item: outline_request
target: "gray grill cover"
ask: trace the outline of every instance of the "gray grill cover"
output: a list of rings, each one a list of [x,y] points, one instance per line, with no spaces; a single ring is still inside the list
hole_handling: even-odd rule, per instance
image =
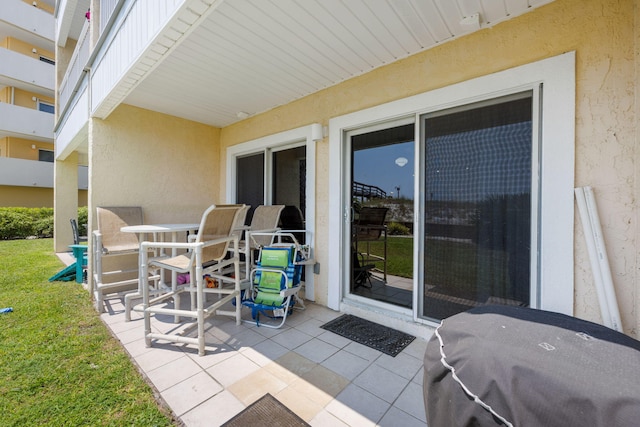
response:
[[[477,308],[445,319],[429,342],[425,354],[424,401],[429,427],[472,426],[494,426],[498,425],[559,427],[576,426],[640,426],[640,342],[603,326],[555,313],[519,307],[491,306]]]

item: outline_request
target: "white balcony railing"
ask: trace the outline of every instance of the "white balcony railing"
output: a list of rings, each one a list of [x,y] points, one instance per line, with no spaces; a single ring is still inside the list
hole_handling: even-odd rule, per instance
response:
[[[110,20],[111,16],[116,8],[120,0],[100,0],[100,34],[103,34]]]
[[[86,22],[81,33],[81,35],[75,50],[71,58],[69,66],[59,88],[59,94],[58,105],[59,111],[64,111],[76,88],[86,66],[90,55],[89,23]]]
[[[5,22],[10,23],[10,26],[27,35],[17,35],[21,40],[35,39],[28,34],[35,34],[39,36],[37,39],[43,40],[37,45],[50,51],[54,49],[54,21],[51,14],[38,8],[33,7],[31,4],[20,0],[2,0],[2,5],[0,8],[0,22]]]
[[[0,103],[0,128],[5,132],[22,138],[46,141],[53,141],[53,137],[54,115],[52,114],[32,109],[4,103]]]
[[[0,185],[9,186],[16,186],[40,188],[53,188],[54,178],[54,163],[48,162],[2,157],[0,157]],[[78,166],[78,189],[85,190],[88,188],[88,168],[85,166]]]
[[[39,187],[44,188],[53,188],[53,163],[30,160],[0,157],[0,185],[11,186]]]
[[[52,97],[54,96],[55,82],[55,69],[53,65],[38,60],[28,56],[4,48],[0,48],[0,85],[14,86],[24,90],[34,92]]]

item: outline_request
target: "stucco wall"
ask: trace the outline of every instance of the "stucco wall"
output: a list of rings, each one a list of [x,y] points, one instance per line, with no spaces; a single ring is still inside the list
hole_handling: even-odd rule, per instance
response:
[[[54,151],[54,144],[20,138],[8,137],[6,141],[7,143],[6,147],[7,149],[5,155],[8,157],[25,159],[30,160],[39,160],[39,154],[38,150],[40,149]]]
[[[576,169],[575,186],[592,186],[595,192],[625,332],[637,336],[640,319],[637,310],[640,299],[637,292],[637,270],[638,214],[636,209],[638,160],[635,126],[636,37],[635,32],[636,2],[609,0],[584,2],[579,0],[558,0],[522,16],[384,67],[292,103],[225,128],[221,132],[220,158],[225,159],[227,147],[263,136],[317,122],[327,125],[330,118],[556,55],[576,50]],[[579,218],[576,212],[575,233],[575,316],[600,322],[599,308]],[[317,144],[316,255],[321,264],[325,261],[328,229],[327,209],[329,189],[328,143],[325,139]],[[327,290],[326,276],[321,275],[316,283],[317,302],[325,303]],[[224,166],[218,171],[220,195],[224,192]]]
[[[26,187],[6,186],[0,185],[0,206],[5,207],[27,207],[32,208],[49,207],[49,208],[53,207],[53,202],[54,196],[52,188],[34,188]]]
[[[219,130],[209,126],[121,104],[106,120],[94,119],[90,121],[89,162],[90,166],[89,191],[90,206],[142,206],[146,221],[151,223],[198,222],[205,208],[214,203],[220,203],[218,176],[219,153],[218,142]]]

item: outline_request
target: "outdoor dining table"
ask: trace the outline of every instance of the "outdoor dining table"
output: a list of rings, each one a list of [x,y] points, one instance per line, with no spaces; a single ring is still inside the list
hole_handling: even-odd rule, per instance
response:
[[[152,235],[153,241],[165,241],[165,235],[170,234],[170,241],[174,243],[178,241],[178,237],[179,233],[189,233],[196,232],[201,224],[197,223],[164,223],[162,224],[148,224],[128,226],[122,227],[120,231],[128,233],[135,233],[139,235],[140,244],[146,240],[148,235]],[[130,321],[130,311],[129,306],[132,299],[142,297],[142,286],[145,286],[144,281],[140,279],[137,292],[125,295],[125,320]],[[171,285],[172,291],[176,291],[177,281],[177,272],[172,272]],[[177,255],[177,249],[173,247],[171,255],[172,257]],[[174,321],[179,322],[178,317]],[[141,259],[141,251],[139,257]],[[156,254],[160,256],[163,254]]]

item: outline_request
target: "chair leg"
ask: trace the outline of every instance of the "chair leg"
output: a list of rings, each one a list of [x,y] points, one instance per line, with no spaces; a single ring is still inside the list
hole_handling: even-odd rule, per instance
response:
[[[104,311],[104,306],[103,301],[104,297],[99,285],[96,285],[96,309],[99,313],[103,313]]]

